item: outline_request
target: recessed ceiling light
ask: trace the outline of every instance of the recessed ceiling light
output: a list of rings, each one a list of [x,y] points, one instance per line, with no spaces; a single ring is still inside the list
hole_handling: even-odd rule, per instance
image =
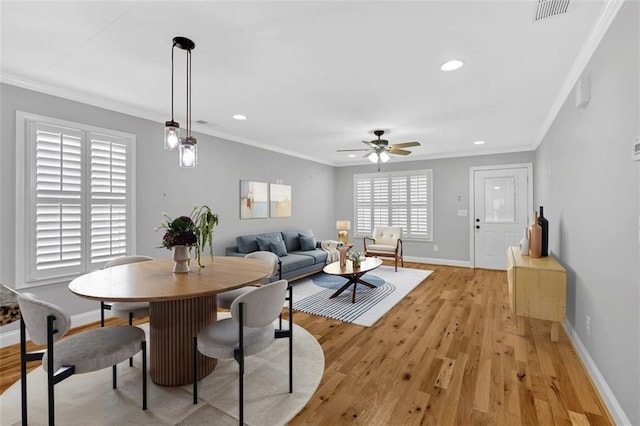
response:
[[[441,65],[441,70],[446,72],[450,71],[454,71],[459,69],[463,67],[464,66],[464,62],[460,60],[451,60]]]
[[[481,140],[477,140],[479,141],[475,141],[474,144],[477,145],[481,145],[485,143],[485,141]]]
[[[233,119],[238,120],[245,120],[248,118],[244,115],[240,114],[235,114],[234,116],[233,114]]]
[[[353,158],[357,157],[356,156],[356,154],[349,154],[348,157]]]

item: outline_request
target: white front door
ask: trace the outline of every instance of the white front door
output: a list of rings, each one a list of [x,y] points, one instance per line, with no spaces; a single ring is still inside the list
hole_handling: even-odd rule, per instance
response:
[[[474,248],[474,266],[480,268],[506,270],[507,266],[506,250],[510,246],[518,246],[532,215],[531,165],[519,165],[490,168],[480,168],[472,169],[473,177],[473,193],[474,207],[473,226]]]

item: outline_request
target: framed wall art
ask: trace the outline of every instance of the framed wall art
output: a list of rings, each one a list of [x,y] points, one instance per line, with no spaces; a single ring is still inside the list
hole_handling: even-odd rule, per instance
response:
[[[270,186],[270,217],[291,217],[292,208],[291,185],[276,184],[272,183]]]
[[[240,218],[243,219],[264,218],[268,218],[268,184],[265,182],[260,182],[245,180],[240,180]]]

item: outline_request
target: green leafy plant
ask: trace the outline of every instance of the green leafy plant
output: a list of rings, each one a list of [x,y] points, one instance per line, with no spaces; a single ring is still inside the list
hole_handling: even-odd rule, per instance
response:
[[[365,255],[365,252],[361,251],[354,250],[350,250],[346,255],[349,260],[354,261],[358,261],[362,258],[361,257]]]
[[[213,229],[218,223],[218,215],[212,212],[209,206],[206,205],[200,206],[196,204],[188,216],[183,216],[173,219],[165,212],[161,213],[166,219],[156,230],[164,229],[165,231],[162,242],[162,246],[170,249],[175,246],[182,245],[195,248],[195,257],[200,267],[205,267],[201,262],[201,254],[207,246],[210,252],[211,258],[213,261]]]

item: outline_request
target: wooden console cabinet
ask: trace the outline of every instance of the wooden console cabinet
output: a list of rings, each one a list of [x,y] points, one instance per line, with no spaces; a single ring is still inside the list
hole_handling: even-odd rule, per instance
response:
[[[511,247],[507,250],[508,266],[507,274],[509,297],[511,311],[518,316],[518,331],[523,336],[525,329],[524,317],[533,318],[552,321],[551,332],[551,340],[557,343],[560,323],[565,320],[566,312],[566,271],[553,257],[549,256],[538,258],[533,258],[521,255],[518,247]]]

